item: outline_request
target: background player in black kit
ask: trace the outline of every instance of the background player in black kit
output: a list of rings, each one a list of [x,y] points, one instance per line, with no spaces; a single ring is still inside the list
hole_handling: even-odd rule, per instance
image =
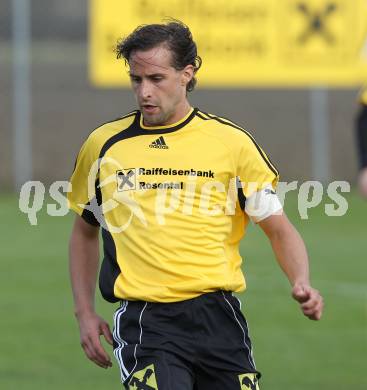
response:
[[[363,196],[367,199],[367,87],[364,87],[360,94],[359,101],[360,105],[356,123],[356,131],[359,162],[359,173],[358,182],[360,191]]]

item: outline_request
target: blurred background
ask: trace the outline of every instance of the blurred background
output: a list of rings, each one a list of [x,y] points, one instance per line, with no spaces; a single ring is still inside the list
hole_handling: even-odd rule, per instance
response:
[[[26,217],[18,208],[19,187],[27,180],[38,180],[48,185],[57,180],[69,180],[76,155],[84,139],[94,128],[135,108],[134,100],[126,82],[126,70],[122,61],[116,62],[111,47],[118,37],[126,35],[135,25],[148,21],[160,22],[165,15],[180,18],[191,27],[203,59],[203,68],[198,72],[198,87],[190,96],[191,103],[202,110],[230,118],[251,132],[279,169],[283,181],[319,179],[326,184],[334,180],[345,180],[351,183],[352,191],[347,197],[349,208],[346,216],[335,218],[325,216],[324,203],[312,210],[309,220],[301,220],[298,212],[296,195],[290,195],[285,208],[304,237],[310,253],[314,283],[326,297],[325,319],[317,325],[303,319],[290,299],[288,285],[272,258],[272,253],[266,240],[257,229],[252,228],[241,249],[246,261],[249,291],[239,296],[250,322],[258,365],[264,376],[262,390],[353,388],[359,390],[367,388],[367,380],[364,374],[367,348],[366,226],[367,205],[354,190],[358,170],[354,123],[358,107],[357,97],[367,66],[362,57],[367,23],[366,2],[362,0],[308,1],[287,0],[225,1],[212,2],[203,0],[163,1],[138,0],[134,1],[42,0],[0,0],[0,273],[0,389],[55,389],[120,388],[117,368],[107,372],[95,367],[85,359],[79,346],[77,325],[74,319],[67,269],[67,243],[73,216],[51,219],[43,208],[37,226],[30,226]],[[210,30],[240,44],[235,52],[225,46],[227,41],[211,36]],[[98,299],[98,309],[110,320],[114,308]],[[22,37],[27,38],[27,19],[29,23],[29,47]]]
[[[114,12],[116,3],[122,8],[129,3],[135,4],[138,12],[148,6],[149,1],[124,2],[112,1],[109,6],[97,1],[93,15],[88,0],[70,1],[56,1],[29,0],[30,22],[30,114],[29,123],[31,133],[32,179],[50,182],[69,178],[76,154],[85,136],[100,124],[127,112],[135,107],[133,98],[127,87],[118,86],[127,79],[123,61],[115,61],[112,46],[116,39],[129,32],[131,26],[139,25],[139,15],[131,20],[120,10]],[[248,7],[253,14],[241,16],[251,26],[243,31],[249,34],[246,55],[220,53],[214,43],[211,51],[205,46],[207,29],[199,26],[203,10],[199,9],[187,19],[192,20],[194,36],[199,35],[199,52],[203,57],[203,66],[198,75],[199,82],[197,90],[191,96],[192,103],[204,110],[231,118],[253,133],[256,138],[280,168],[283,180],[304,180],[316,175],[312,167],[312,91],[314,86],[325,90],[328,85],[317,80],[319,73],[329,75],[334,67],[341,69],[348,68],[349,58],[339,65],[340,52],[327,53],[328,62],[315,67],[316,74],[312,77],[312,65],[304,61],[299,74],[293,74],[300,66],[289,53],[283,47],[289,48],[286,33],[277,38],[266,20],[271,16],[254,14],[275,6],[273,0],[248,1],[249,5],[260,4],[259,10]],[[328,159],[327,178],[355,181],[357,164],[353,125],[357,106],[358,83],[354,79],[346,82],[341,90],[336,75],[333,79],[333,88],[327,91],[326,111],[328,126],[326,130]],[[0,0],[0,119],[0,190],[14,189],[14,125],[13,114],[14,83],[13,60],[15,55],[12,44],[12,0]],[[212,12],[211,24],[222,36],[229,33],[227,26],[220,28],[218,13]],[[241,31],[240,16],[232,22],[231,39],[240,40],[237,30]],[[253,60],[257,42],[261,50],[268,50],[270,55]],[[239,60],[234,77],[226,83],[225,77],[234,73],[231,67],[237,56]],[[149,20],[159,21],[168,14],[156,12]],[[309,21],[305,17],[299,33],[307,31]],[[93,16],[98,26],[89,28],[88,20]],[[284,44],[275,54],[270,52],[280,42]],[[180,7],[185,11],[191,1],[185,0]],[[91,83],[90,73],[99,74],[94,77],[99,84]],[[88,46],[91,35],[95,42],[89,53]],[[177,2],[164,1],[174,9]],[[265,83],[278,84],[270,89]],[[204,0],[203,9],[211,9]],[[279,53],[280,59],[277,64],[273,62]],[[357,39],[350,37],[349,46]],[[285,26],[281,19],[276,26]],[[277,18],[276,9],[270,15]],[[108,59],[112,65],[103,66]],[[266,66],[259,71],[259,63]],[[331,45],[325,40],[325,49]],[[345,4],[360,3],[356,0]],[[303,16],[299,11],[301,25]],[[260,44],[269,46],[261,49]],[[106,22],[111,18],[111,26]],[[248,47],[252,41],[255,46]],[[89,58],[94,60],[88,65]]]

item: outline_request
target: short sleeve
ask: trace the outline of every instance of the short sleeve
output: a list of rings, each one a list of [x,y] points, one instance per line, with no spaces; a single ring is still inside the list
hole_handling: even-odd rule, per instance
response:
[[[99,223],[91,210],[97,205],[96,184],[98,180],[98,155],[99,153],[91,137],[89,137],[82,146],[77,157],[73,173],[70,180],[71,186],[68,193],[68,207],[74,211],[79,215],[87,222],[92,225],[98,226]]]
[[[252,137],[253,136],[247,135],[242,145],[238,165],[237,176],[241,184],[243,194],[246,198],[270,185],[275,190],[279,180],[279,175],[278,171],[265,153]]]

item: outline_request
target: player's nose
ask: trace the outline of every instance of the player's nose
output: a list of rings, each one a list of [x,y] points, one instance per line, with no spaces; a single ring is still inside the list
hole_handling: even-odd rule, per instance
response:
[[[141,83],[139,93],[143,101],[148,99],[152,97],[152,93],[151,84],[150,85],[149,81],[143,80]]]

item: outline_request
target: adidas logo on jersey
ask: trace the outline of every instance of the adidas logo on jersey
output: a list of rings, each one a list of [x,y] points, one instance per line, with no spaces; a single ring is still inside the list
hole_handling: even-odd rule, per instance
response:
[[[152,142],[149,146],[150,148],[167,149],[168,149],[168,147],[164,140],[163,136],[160,136],[159,138]]]

